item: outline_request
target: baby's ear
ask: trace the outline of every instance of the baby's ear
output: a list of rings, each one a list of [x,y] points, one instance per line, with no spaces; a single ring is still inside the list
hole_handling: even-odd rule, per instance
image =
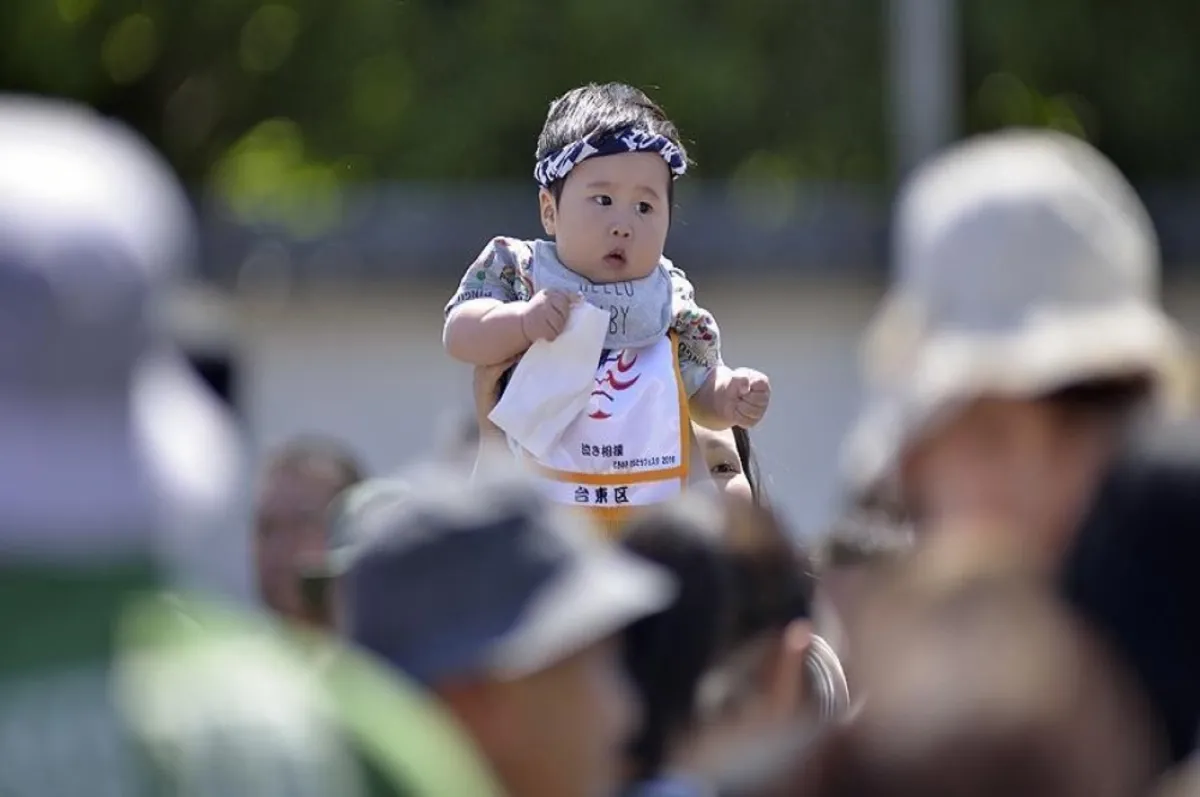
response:
[[[543,228],[547,236],[554,237],[556,233],[556,225],[557,203],[550,191],[542,187],[539,191],[539,199],[540,217]]]

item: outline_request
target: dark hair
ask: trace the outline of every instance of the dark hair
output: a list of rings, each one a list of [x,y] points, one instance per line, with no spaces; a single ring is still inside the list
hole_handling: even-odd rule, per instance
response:
[[[732,500],[727,503],[723,543],[734,574],[734,593],[736,608],[732,622],[730,644],[735,646],[765,631],[782,628],[794,619],[811,616],[815,580],[813,563],[807,550],[799,546],[778,515],[768,508]]]
[[[592,83],[572,89],[552,102],[537,143],[536,159],[540,160],[553,152],[590,135],[610,133],[629,127],[637,127],[653,134],[664,136],[679,148],[686,160],[687,156],[677,128],[661,108],[642,91],[626,84],[612,82],[603,84]],[[557,181],[548,188],[556,202],[560,197],[564,180]],[[669,200],[673,201],[673,180],[669,189]]]
[[[623,541],[626,548],[667,569],[679,583],[676,600],[665,610],[637,621],[625,631],[623,653],[629,677],[643,704],[642,726],[629,747],[635,766],[634,780],[652,777],[662,768],[669,744],[696,721],[696,694],[701,678],[715,658],[730,621],[732,585],[720,541],[721,529],[718,513],[704,512],[699,505],[678,503],[656,509],[630,523]]]
[[[336,475],[335,496],[364,480],[365,472],[359,461],[346,445],[332,438],[315,435],[306,435],[288,441],[272,452],[268,459],[268,469],[290,471],[330,468]],[[331,589],[333,580],[324,576],[312,576],[298,571],[295,576],[299,581],[303,603],[310,618],[315,622],[327,627],[332,625]]]
[[[742,469],[750,488],[752,496],[756,503],[764,506],[769,505],[762,482],[761,470],[756,456],[753,449],[749,431],[743,427],[733,426],[732,433],[736,450]]]
[[[315,435],[306,435],[289,441],[273,451],[268,458],[268,470],[299,470],[309,468],[330,468],[337,474],[338,482],[335,491],[340,492],[362,481],[364,477],[364,470],[359,461],[346,445],[332,438]]]
[[[627,528],[624,544],[628,549],[659,564],[675,576],[680,590],[677,601],[664,611],[635,623],[625,633],[624,657],[629,674],[643,704],[643,726],[630,747],[637,779],[653,776],[660,770],[671,743],[698,720],[700,681],[727,657],[770,630],[784,628],[792,619],[809,616],[814,582],[807,556],[795,546],[775,515],[762,507],[731,499],[718,499],[716,504],[694,498],[658,507],[634,519]],[[740,691],[749,685],[738,683],[731,688]]]
[[[1147,375],[1135,375],[1096,379],[1073,384],[1047,394],[1041,397],[1066,412],[1074,415],[1095,417],[1103,420],[1124,421],[1153,393],[1153,382]]]

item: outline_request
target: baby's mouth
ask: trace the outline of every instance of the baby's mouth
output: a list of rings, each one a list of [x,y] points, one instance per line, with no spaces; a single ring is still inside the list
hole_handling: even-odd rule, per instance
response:
[[[627,258],[623,249],[618,248],[611,251],[604,257],[605,264],[612,268],[624,268],[627,263]]]

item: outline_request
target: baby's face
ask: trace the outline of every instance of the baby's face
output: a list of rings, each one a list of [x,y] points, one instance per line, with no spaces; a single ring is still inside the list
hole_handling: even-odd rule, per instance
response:
[[[582,161],[569,173],[557,204],[544,188],[540,197],[542,221],[547,233],[555,238],[559,256],[565,266],[595,283],[610,283],[643,278],[651,274],[661,258],[669,225],[669,197],[670,172],[662,157],[654,153],[625,153],[596,157]]]

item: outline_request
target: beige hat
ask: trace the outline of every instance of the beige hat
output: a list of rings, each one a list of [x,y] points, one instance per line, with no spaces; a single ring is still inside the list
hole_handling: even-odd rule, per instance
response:
[[[868,407],[845,447],[846,466],[856,489],[872,489],[892,473],[902,448],[948,412],[979,395],[1035,396],[1088,379],[1146,374],[1162,389],[1177,371],[1183,351],[1179,334],[1158,301],[1159,251],[1150,218],[1131,186],[1105,157],[1081,140],[1049,131],[1013,130],[979,137],[954,147],[919,170],[900,194],[894,227],[895,282],[867,333],[862,359]]]

